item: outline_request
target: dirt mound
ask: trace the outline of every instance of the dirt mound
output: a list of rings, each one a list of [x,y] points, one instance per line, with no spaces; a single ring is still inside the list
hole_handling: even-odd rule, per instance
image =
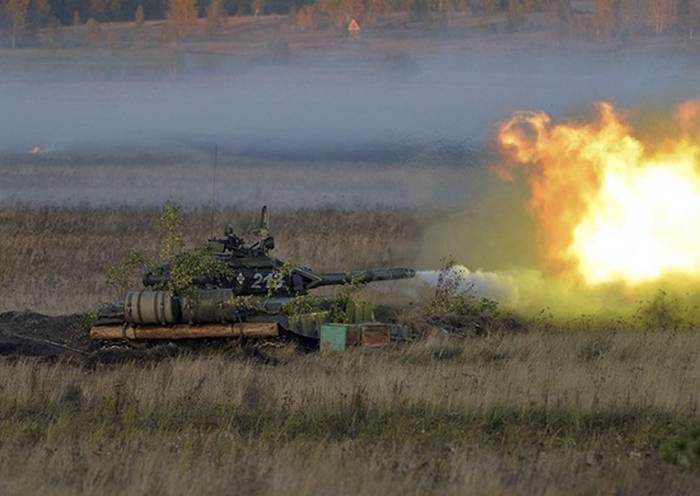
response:
[[[0,315],[0,355],[11,355],[34,356],[52,358],[78,356],[83,356],[91,352],[91,345],[86,328],[86,320],[83,316],[77,315],[53,317],[34,313],[22,312],[7,312]]]
[[[17,359],[24,357],[32,357],[41,359],[69,361],[80,365],[91,366],[102,364],[116,364],[129,362],[142,363],[149,363],[181,356],[210,353],[225,350],[228,358],[239,360],[251,360],[256,362],[275,365],[276,360],[254,346],[239,346],[226,340],[184,340],[176,344],[169,342],[137,343],[97,343],[90,340],[89,335],[90,320],[85,315],[51,316],[27,312],[8,312],[0,314],[0,358]]]
[[[0,359],[19,359],[25,357],[66,361],[86,366],[96,366],[102,364],[117,364],[129,362],[145,364],[179,357],[223,352],[230,359],[273,365],[279,363],[279,359],[271,352],[267,342],[251,342],[244,344],[226,340],[181,340],[176,343],[164,341],[150,342],[110,342],[102,343],[91,341],[89,337],[90,319],[85,315],[51,316],[28,312],[9,312],[0,314]],[[518,332],[524,329],[523,322],[511,316],[499,314],[455,315],[427,316],[419,311],[380,306],[376,312],[381,321],[400,323],[409,331],[410,338],[419,339],[436,331],[455,336],[477,336],[497,332]],[[278,342],[272,348],[286,345]]]

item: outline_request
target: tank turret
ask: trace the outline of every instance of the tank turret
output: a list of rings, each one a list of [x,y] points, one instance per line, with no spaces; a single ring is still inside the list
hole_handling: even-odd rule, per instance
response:
[[[259,226],[253,230],[255,241],[247,245],[242,237],[236,234],[232,226],[227,226],[223,238],[208,239],[207,248],[227,269],[215,275],[202,275],[193,277],[193,285],[195,289],[229,289],[237,296],[257,295],[280,296],[296,296],[305,294],[310,290],[318,287],[350,284],[354,282],[363,283],[411,278],[415,276],[415,270],[406,268],[382,268],[363,271],[317,273],[306,267],[285,265],[283,261],[268,255],[275,247],[274,239],[269,233],[269,220],[267,207],[262,208]],[[164,265],[148,272],[143,276],[143,283],[147,288],[160,289],[167,286],[170,270],[168,265]]]

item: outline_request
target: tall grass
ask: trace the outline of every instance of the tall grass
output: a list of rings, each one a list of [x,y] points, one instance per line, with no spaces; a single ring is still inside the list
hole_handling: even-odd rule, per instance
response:
[[[700,475],[662,462],[660,447],[697,417],[697,378],[700,371],[700,346],[691,334],[619,333],[604,337],[583,332],[554,336],[535,333],[454,340],[433,339],[404,348],[377,353],[350,352],[340,355],[284,353],[276,367],[229,360],[224,355],[184,358],[147,366],[132,365],[94,370],[27,360],[0,363],[0,489],[5,493],[111,493],[160,494],[241,492],[248,494],[426,494],[499,494],[686,493],[700,481]]]
[[[700,368],[700,345],[691,327],[676,324],[670,299],[654,299],[634,326],[626,322],[608,325],[582,316],[561,332],[548,319],[516,322],[518,329],[477,319],[481,337],[446,338],[437,332],[413,344],[376,352],[351,351],[340,355],[297,352],[291,345],[263,349],[275,359],[263,364],[245,359],[256,355],[220,348],[157,363],[109,366],[43,362],[26,359],[0,359],[0,494],[211,494],[232,493],[255,494],[690,494],[700,483],[695,454]],[[86,310],[99,301],[118,298],[106,284],[106,270],[135,248],[155,256],[158,248],[157,210],[21,209],[0,209],[0,309],[24,308],[57,313]],[[272,219],[280,256],[322,271],[411,263],[425,214],[393,210],[344,211],[339,210],[279,212]],[[185,212],[186,243],[196,244],[210,235],[210,212]],[[403,311],[399,320],[427,319],[428,327],[446,325],[454,316],[461,326],[470,315],[423,315],[415,308]],[[253,223],[252,216],[229,209],[218,216],[244,228]]]
[[[98,303],[122,297],[106,284],[108,269],[122,261],[131,250],[139,250],[154,256],[158,252],[157,209],[68,209],[56,208],[34,209],[0,208],[0,311],[29,309],[51,313],[83,312],[93,309]],[[273,212],[272,227],[277,246],[276,256],[323,271],[351,270],[394,264],[409,264],[414,257],[419,233],[419,214],[396,210],[364,210],[348,212],[332,209]],[[189,246],[201,245],[212,233],[211,212],[204,210],[190,210],[184,214],[184,230]],[[226,222],[245,229],[253,224],[254,214],[231,210],[217,212],[213,234],[220,237]],[[140,284],[136,273],[132,281],[135,288]]]

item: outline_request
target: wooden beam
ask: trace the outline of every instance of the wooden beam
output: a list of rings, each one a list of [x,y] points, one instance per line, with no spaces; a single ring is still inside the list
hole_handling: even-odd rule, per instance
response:
[[[162,339],[166,340],[179,339],[218,338],[263,337],[275,337],[279,335],[278,325],[274,323],[260,323],[221,324],[212,324],[192,325],[182,324],[170,326],[142,326],[138,327],[128,326],[95,326],[90,331],[90,338],[94,340],[151,340]]]

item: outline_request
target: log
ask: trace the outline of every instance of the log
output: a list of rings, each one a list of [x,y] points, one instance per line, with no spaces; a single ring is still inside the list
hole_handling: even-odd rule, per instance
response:
[[[192,325],[182,324],[170,326],[145,326],[137,327],[125,325],[113,326],[96,326],[90,329],[90,338],[94,340],[150,340],[163,339],[167,340],[178,339],[219,338],[262,337],[275,337],[279,335],[278,325],[274,323],[255,323],[219,324],[212,324]]]

